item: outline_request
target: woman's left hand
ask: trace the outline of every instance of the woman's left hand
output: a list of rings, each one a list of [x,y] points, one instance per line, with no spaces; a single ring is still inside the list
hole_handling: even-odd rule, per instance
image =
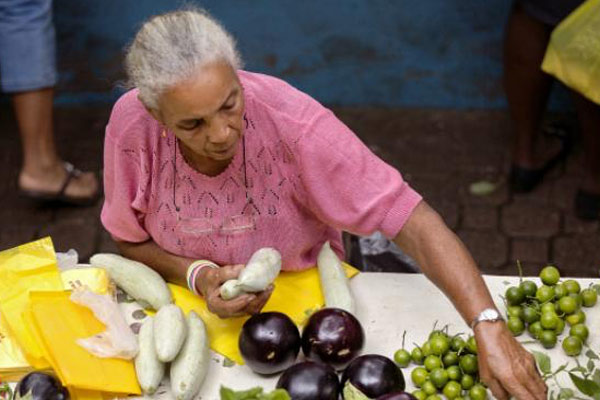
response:
[[[534,357],[514,338],[503,322],[481,322],[474,329],[478,350],[478,357],[480,378],[491,391],[495,398],[502,400],[508,400],[510,395],[519,400],[545,400],[547,396],[547,387],[537,370]]]

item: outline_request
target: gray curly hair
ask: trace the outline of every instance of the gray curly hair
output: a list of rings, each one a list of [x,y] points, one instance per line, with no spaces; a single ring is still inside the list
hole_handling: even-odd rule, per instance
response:
[[[158,108],[158,98],[165,89],[189,77],[199,68],[215,61],[225,61],[235,69],[241,68],[242,63],[233,38],[223,27],[204,10],[197,8],[189,8],[152,17],[144,23],[127,49],[125,63],[129,87],[138,87],[140,100],[149,108]]]

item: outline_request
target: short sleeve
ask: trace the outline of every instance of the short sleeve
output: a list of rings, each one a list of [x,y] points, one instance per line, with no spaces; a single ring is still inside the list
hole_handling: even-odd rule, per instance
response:
[[[369,235],[376,231],[380,231],[388,238],[395,237],[409,218],[413,210],[423,197],[413,190],[398,171],[379,158],[346,126],[329,110],[313,100],[306,105],[311,111],[304,111],[303,116],[311,115],[301,128],[295,146],[301,173],[301,179],[307,193],[307,201],[310,208],[317,216],[335,228],[361,235]]]
[[[104,151],[104,185],[105,199],[101,214],[101,220],[106,230],[117,240],[132,242],[143,242],[149,239],[149,234],[144,228],[144,218],[147,204],[147,200],[145,195],[148,182],[148,167],[147,152],[140,137],[140,130],[144,127],[136,123],[136,119],[120,103],[121,99],[114,108],[106,129]]]

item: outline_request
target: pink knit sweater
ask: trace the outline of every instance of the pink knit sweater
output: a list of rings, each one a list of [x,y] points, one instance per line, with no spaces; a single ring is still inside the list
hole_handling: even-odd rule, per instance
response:
[[[245,263],[253,252],[262,247],[274,247],[282,253],[284,270],[301,270],[314,265],[322,244],[329,239],[333,248],[342,257],[341,230],[365,236],[377,230],[392,238],[398,233],[421,198],[402,178],[400,173],[374,155],[334,114],[307,95],[278,79],[260,74],[239,71],[245,97],[244,142],[239,141],[237,152],[228,168],[215,178],[197,172],[184,161],[173,133],[161,134],[161,128],[138,100],[136,89],[124,94],[115,105],[106,129],[104,161],[105,201],[101,216],[103,224],[115,239],[130,242],[142,242],[151,239],[168,252],[192,258],[210,259],[221,265]]]

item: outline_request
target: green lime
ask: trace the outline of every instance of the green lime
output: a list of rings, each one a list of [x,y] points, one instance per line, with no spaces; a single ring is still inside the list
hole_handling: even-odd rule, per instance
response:
[[[430,340],[435,337],[441,336],[442,337],[448,338],[448,335],[442,330],[433,330],[429,335],[428,340]]]
[[[586,341],[589,336],[589,331],[587,327],[587,326],[582,323],[581,323],[574,325],[570,328],[569,333],[570,336],[575,336],[580,338],[583,343],[587,342]]]
[[[554,314],[555,310],[556,312],[554,303],[551,302],[543,304],[540,310],[542,314],[545,313],[549,312],[553,312]]]
[[[487,399],[487,390],[484,386],[480,384],[475,384],[469,391],[469,396],[471,400],[483,400]]]
[[[438,391],[435,385],[430,380],[426,380],[428,381],[424,382],[421,388],[427,395],[430,395],[437,394]]]
[[[478,357],[473,354],[467,354],[460,357],[459,364],[463,372],[469,374],[476,374],[478,371],[478,362],[477,358]]]
[[[508,306],[507,311],[507,315],[510,319],[510,317],[514,317],[522,319],[523,317],[523,309],[521,306],[515,305],[517,306]]]
[[[539,287],[536,293],[536,299],[541,303],[545,303],[553,299],[554,295],[554,288],[550,286],[542,285],[544,286]]]
[[[469,352],[473,354],[477,354],[477,344],[474,336],[470,336],[467,341],[466,344],[466,348]]]
[[[582,293],[569,293],[568,296],[573,298],[576,300],[577,304],[577,308],[581,308],[583,304],[583,298],[581,294]]]
[[[448,367],[450,366],[457,365],[459,360],[458,353],[453,351],[449,351],[444,355],[442,359],[444,367]]]
[[[426,357],[432,354],[430,341],[426,341],[421,347],[422,352],[424,357]]]
[[[423,362],[424,356],[422,351],[421,348],[417,347],[415,347],[411,352],[411,358],[414,363],[418,364],[422,364]]]
[[[462,351],[466,345],[466,344],[465,340],[461,337],[457,335],[452,338],[451,343],[451,348],[453,351],[458,352]]]
[[[520,305],[525,299],[525,294],[522,288],[517,286],[511,286],[506,290],[505,294],[506,302],[507,300],[509,306],[512,305]]]
[[[403,368],[407,367],[410,363],[411,359],[411,355],[407,350],[403,349],[398,349],[394,354],[394,361],[402,368]]]
[[[465,373],[462,377],[461,380],[461,385],[464,390],[468,390],[474,386],[475,382],[473,376]]]
[[[557,322],[557,325],[555,329],[555,332],[557,336],[561,334],[564,330],[565,326],[565,322],[563,319],[559,318]]]
[[[425,368],[421,367],[417,367],[412,370],[411,375],[412,382],[418,387],[420,388],[428,378],[429,373],[428,372]]]
[[[462,372],[459,366],[457,365],[452,365],[446,369],[448,376],[449,379],[455,381],[460,381],[462,377]]]
[[[525,323],[531,324],[537,321],[539,321],[540,317],[540,315],[536,309],[531,306],[527,306],[523,308],[523,319]]]
[[[424,391],[419,389],[412,392],[412,395],[418,400],[426,400],[427,396],[427,395]]]
[[[430,355],[426,357],[424,361],[424,365],[427,370],[427,371],[431,371],[437,368],[439,368],[443,367],[443,365],[441,360],[438,356],[432,355]]]
[[[532,337],[537,339],[539,335],[543,330],[543,328],[541,325],[540,321],[538,321],[533,323],[528,326],[528,331]]]
[[[586,314],[581,310],[580,310],[575,313],[567,316],[565,320],[569,326],[578,325],[576,324],[584,323],[586,320]]]
[[[507,326],[508,328],[514,336],[518,336],[522,334],[525,329],[525,326],[522,320],[517,317],[510,317],[507,322]]]
[[[553,348],[556,344],[557,339],[556,334],[554,330],[543,330],[539,335],[538,339],[544,348],[548,349]]]
[[[437,394],[431,394],[433,395],[429,395],[426,399],[427,400],[443,400],[442,397]]]
[[[593,307],[597,302],[598,296],[597,292],[593,289],[587,288],[589,289],[584,289],[581,293],[582,298],[584,307]]]
[[[439,335],[434,337],[429,340],[430,345],[432,354],[439,356],[442,356],[447,353],[450,347],[450,342],[447,336],[444,336]]]
[[[574,313],[577,309],[577,303],[576,299],[570,296],[566,296],[561,298],[560,298],[558,302],[560,311],[566,314],[570,314]]]
[[[565,352],[568,356],[576,356],[580,354],[583,346],[583,344],[580,338],[576,336],[569,336],[562,341],[562,347]]]
[[[559,270],[555,267],[550,265],[545,267],[541,270],[541,271],[539,275],[540,278],[545,285],[552,286],[558,283],[560,276]]]
[[[558,299],[559,299],[569,294],[566,287],[561,283],[560,283],[554,286],[555,294],[555,298]]]
[[[429,377],[430,381],[437,387],[435,388],[441,389],[445,386],[449,379],[447,371],[443,368],[436,368],[430,372]]]
[[[529,298],[535,297],[535,295],[537,290],[537,286],[534,281],[529,280],[525,280],[521,282],[519,286],[523,291],[526,297]]]
[[[558,322],[557,321],[559,318],[553,309],[551,312],[543,312],[541,316],[540,321],[542,328],[547,329],[554,330],[556,327]]]
[[[563,282],[569,294],[570,293],[575,294],[580,293],[581,289],[579,283],[576,281],[572,279]]]
[[[462,388],[460,384],[459,383],[454,381],[449,381],[444,387],[442,392],[446,397],[448,399],[454,399],[459,396],[460,396],[462,392]]]

